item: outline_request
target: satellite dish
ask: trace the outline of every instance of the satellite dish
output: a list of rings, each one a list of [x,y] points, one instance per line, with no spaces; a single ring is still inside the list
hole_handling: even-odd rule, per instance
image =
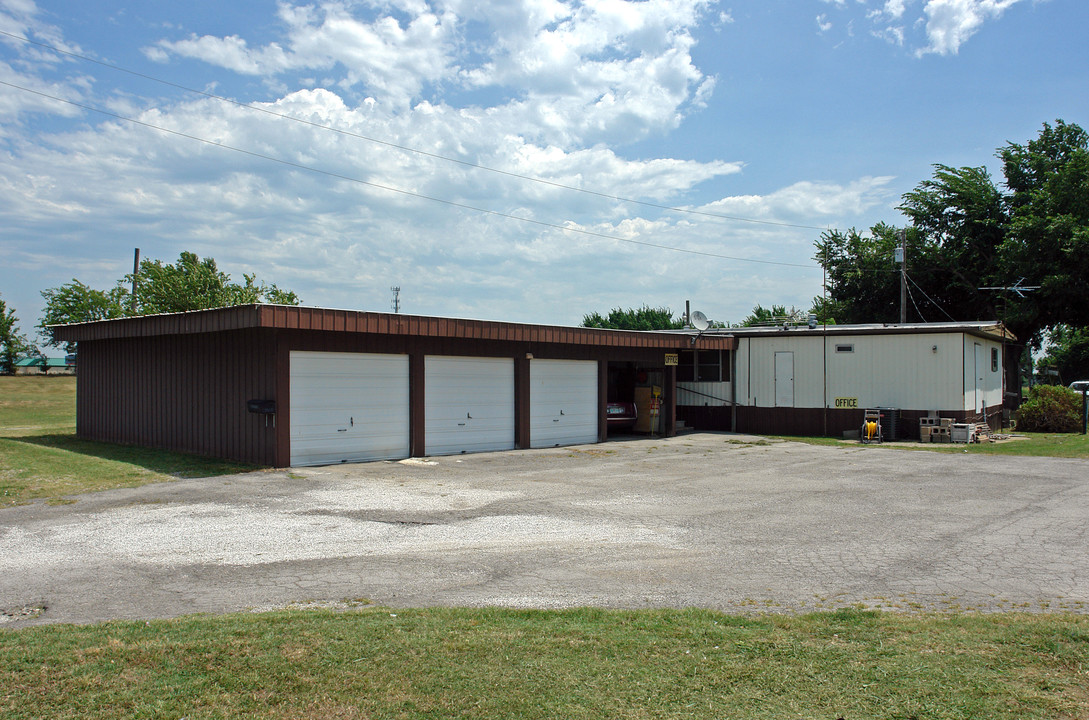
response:
[[[704,313],[698,310],[692,312],[690,318],[691,325],[700,332],[702,332],[710,327],[710,322]]]

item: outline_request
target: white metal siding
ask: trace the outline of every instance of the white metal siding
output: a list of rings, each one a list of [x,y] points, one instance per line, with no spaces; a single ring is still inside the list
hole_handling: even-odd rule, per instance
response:
[[[986,371],[983,370],[983,344],[976,342],[972,347],[976,368],[976,374],[975,381],[976,393],[972,402],[972,412],[983,413],[983,392],[988,387],[983,383],[986,383],[987,377]]]
[[[963,410],[981,413],[981,407],[992,407],[1002,404],[1004,400],[1004,382],[1002,368],[1002,343],[976,337],[966,336],[964,340],[963,399]],[[992,350],[998,350],[999,361],[997,370],[992,370],[991,359]],[[978,364],[975,357],[978,351],[979,357]]]
[[[768,338],[749,338],[741,340],[744,346],[739,352],[737,373],[739,385],[738,403],[761,407],[776,407],[775,356],[777,352],[788,352],[793,354],[793,407],[821,407],[823,403],[823,380],[821,356],[822,344],[819,338],[805,337],[776,337]]]
[[[514,425],[514,362],[509,358],[425,356],[425,450],[428,455],[438,455],[513,449],[515,444]]]
[[[826,386],[828,405],[834,408],[836,397],[857,398],[859,407],[889,407],[920,410],[972,410],[975,400],[976,377],[982,377],[981,388],[986,406],[1002,403],[1002,370],[991,371],[990,354],[992,347],[1001,351],[1001,343],[959,333],[926,333],[922,334],[829,336],[826,345],[820,336],[793,336],[786,333],[772,337],[741,338],[737,354],[738,403],[766,408],[775,406],[775,354],[781,352],[794,352],[794,407],[819,408],[823,406]],[[975,373],[974,343],[982,345],[983,368],[980,376]],[[853,346],[853,353],[836,353],[836,344]]]
[[[304,352],[292,351],[290,355],[290,452],[292,465],[315,465],[383,459],[399,459],[409,457],[409,368],[408,355],[348,353]]]
[[[593,361],[549,360],[533,359],[530,363],[530,444],[534,448],[597,442],[598,437],[598,363]]]
[[[721,407],[730,405],[732,388],[730,382],[677,382],[677,406],[700,406]]]
[[[860,407],[887,407],[920,410],[960,410],[962,389],[961,352],[962,335],[934,333],[917,335],[855,336],[844,338],[829,338],[827,360],[829,405],[833,406],[836,397],[856,397]],[[835,344],[854,344],[854,353],[835,353]]]

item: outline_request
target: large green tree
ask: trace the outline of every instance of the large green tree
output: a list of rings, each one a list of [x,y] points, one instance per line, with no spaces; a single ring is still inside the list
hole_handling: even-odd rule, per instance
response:
[[[674,318],[672,310],[666,307],[654,308],[645,305],[638,309],[630,308],[626,309],[618,308],[612,309],[606,317],[597,312],[585,315],[581,324],[583,327],[630,330],[653,330],[680,329],[685,326],[683,318]]]
[[[935,166],[934,176],[903,196],[899,208],[912,223],[907,229],[908,321],[1000,319],[1024,343],[1039,347],[1049,329],[1064,325],[1083,328],[1089,323],[1089,203],[1089,137],[1080,127],[1058,120],[1054,126],[1045,123],[1038,137],[1023,145],[1010,143],[996,152],[1002,163],[1005,189],[995,183],[985,168]],[[892,257],[899,240],[899,229],[880,224],[871,229],[868,237],[853,230],[825,232],[817,243],[816,259],[825,268],[827,297],[814,299],[818,314],[844,322],[896,322],[899,318],[900,276]],[[1019,387],[1011,360],[1007,381],[1010,387]],[[1034,291],[982,289],[1018,286],[1040,287]]]
[[[213,258],[201,258],[190,252],[182,252],[176,263],[165,263],[159,260],[143,259],[136,277],[136,300],[128,289],[133,286],[134,277],[131,273],[118,281],[115,287],[104,291],[94,289],[77,280],[41,292],[47,306],[38,326],[50,344],[57,344],[49,326],[138,315],[178,312],[264,302],[289,305],[299,305],[299,297],[293,292],[283,290],[276,286],[258,282],[255,275],[244,274],[242,283],[232,282],[229,275],[219,270]]]
[[[1063,382],[1068,383],[1072,381],[1089,379],[1089,327],[1073,327],[1065,325],[1059,325],[1051,330],[1048,335],[1048,343],[1045,354],[1037,363],[1037,369],[1056,369]]]
[[[38,327],[49,345],[57,345],[51,326],[55,325],[84,322],[122,317],[128,314],[128,293],[123,287],[118,286],[106,291],[97,290],[73,278],[69,283],[42,291],[41,294],[46,303],[44,312],[40,319]],[[74,343],[66,343],[66,351],[73,352]]]
[[[243,284],[232,282],[229,275],[219,270],[215,260],[209,257],[202,259],[192,252],[183,252],[174,264],[166,264],[159,260],[146,259],[141,262],[137,283],[136,315],[177,312],[267,302],[275,304],[297,305],[300,301],[295,293],[282,290],[276,286],[257,282],[255,275],[243,274]],[[131,287],[133,277],[130,273],[122,282]]]
[[[1080,127],[1059,121],[1053,126],[1045,124],[1038,138],[1024,145],[1011,143],[997,151],[1004,164],[1005,191],[994,182],[985,168],[935,166],[934,176],[903,196],[899,209],[911,220],[907,236],[909,291],[909,320],[1001,318],[1019,339],[1039,345],[1047,328],[1062,324],[1089,326],[1089,235],[1089,138]],[[899,242],[897,228],[878,224],[866,238],[855,230],[826,232],[816,244],[818,262],[826,269],[828,298],[815,300],[842,322],[895,322],[899,316],[899,274],[891,255]],[[1012,287],[1023,279],[1022,286],[1041,286],[1038,292],[980,290],[989,287]]]
[[[30,351],[31,347],[19,329],[18,322],[14,309],[8,309],[4,300],[0,297],[0,372],[5,374],[13,372],[15,363],[20,357]]]
[[[1009,193],[1010,217],[1007,236],[1002,248],[1002,260],[1011,281],[1024,275],[1030,285],[1039,285],[1040,289],[1018,304],[1026,322],[1039,329],[1061,325],[1089,326],[1089,167],[1089,136],[1081,127],[1058,120],[1054,127],[1046,123],[1038,138],[1024,145],[1010,143],[999,152]]]
[[[866,234],[855,229],[826,231],[817,243],[817,261],[825,268],[827,297],[813,298],[813,311],[821,322],[853,323],[898,322],[900,317],[900,283],[899,266],[894,263],[894,250],[901,245],[900,230],[884,223],[873,226]],[[932,259],[937,253],[933,243],[922,234],[910,229],[906,233],[907,256],[912,259],[913,281],[932,286],[928,273],[933,269]],[[913,305],[908,315],[908,321],[947,319],[934,305],[927,307],[923,292],[916,290],[911,297],[925,305],[916,310]],[[941,287],[931,287],[925,292],[928,296],[933,292],[940,296]]]

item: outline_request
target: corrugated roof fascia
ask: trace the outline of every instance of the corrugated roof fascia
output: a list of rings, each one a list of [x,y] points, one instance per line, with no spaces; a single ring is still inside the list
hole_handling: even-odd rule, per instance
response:
[[[439,337],[580,345],[677,349],[687,347],[695,333],[672,335],[654,332],[527,324],[281,305],[257,304],[178,313],[103,320],[69,325],[54,326],[56,337],[62,341],[78,341],[226,331],[250,328],[259,328]],[[735,342],[732,337],[711,338],[704,334],[706,348],[731,349]]]
[[[739,337],[754,337],[803,335],[878,335],[901,334],[954,333],[964,333],[991,339],[1006,339],[1012,341],[1017,339],[1000,322],[990,321],[896,324],[819,325],[811,329],[806,326],[792,326],[785,329],[781,327],[748,327],[707,330],[703,335],[728,333]]]
[[[72,324],[51,326],[57,339],[64,342],[73,341],[145,337],[174,334],[190,334],[257,327],[257,305],[242,305],[229,307],[92,321]]]

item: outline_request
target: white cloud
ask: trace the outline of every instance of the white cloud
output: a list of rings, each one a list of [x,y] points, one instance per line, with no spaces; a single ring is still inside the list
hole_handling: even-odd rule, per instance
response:
[[[575,324],[589,310],[648,303],[679,307],[690,297],[720,320],[757,302],[804,305],[820,281],[812,268],[779,268],[773,273],[735,258],[810,264],[815,231],[676,213],[603,196],[631,197],[664,206],[688,202],[692,191],[743,171],[741,161],[624,157],[626,144],[675,128],[714,91],[716,79],[694,65],[694,29],[712,6],[703,0],[623,2],[399,1],[373,4],[389,12],[364,15],[348,4],[282,5],[282,36],[256,43],[244,34],[190,36],[147,45],[148,56],[165,63],[185,55],[264,81],[265,109],[343,131],[336,133],[205,98],[155,100],[100,88],[79,75],[24,76],[64,97],[85,98],[152,125],[324,171],[315,173],[85,112],[81,123],[43,131],[27,121],[30,112],[59,116],[58,108],[11,93],[0,95],[4,132],[13,132],[0,167],[0,249],[16,268],[35,268],[39,289],[77,278],[102,288],[129,271],[133,246],[146,256],[173,260],[182,249],[213,256],[233,276],[246,271],[299,292],[308,303],[386,311],[389,285],[401,285],[405,312]],[[862,178],[852,183],[797,183],[765,195],[727,197],[696,210],[780,222],[833,224],[884,201],[885,178]],[[502,170],[498,174],[364,140],[354,134]],[[49,237],[52,262],[44,264],[32,238]],[[696,254],[669,252],[644,243],[679,248]],[[574,192],[556,185],[584,188],[599,195]],[[540,177],[555,184],[536,183],[516,176]]]
[[[824,182],[801,181],[764,196],[752,195],[728,197],[710,204],[704,210],[721,214],[764,220],[775,220],[810,224],[824,220],[833,225],[844,218],[858,215],[888,200],[888,187],[894,178],[888,176],[860,178],[846,185]]]
[[[883,8],[884,15],[893,20],[899,20],[904,15],[906,8],[906,0],[887,0]]]
[[[252,48],[244,38],[203,36],[158,43],[144,51],[153,59],[164,62],[174,55],[196,58],[239,73],[262,76],[269,82],[288,73],[320,71],[337,75],[337,85],[401,112],[423,102],[433,103],[434,87],[451,86],[487,93],[506,102],[464,111],[502,114],[528,128],[527,136],[544,143],[578,146],[621,137],[631,140],[676,127],[688,108],[698,108],[714,87],[714,78],[704,76],[691,62],[692,30],[710,6],[710,0],[650,0],[638,3],[603,0],[592,2],[468,2],[448,0],[427,11],[422,3],[405,3],[402,11],[412,7],[420,13],[405,20],[382,14],[362,20],[342,5],[328,1],[317,6],[281,5],[280,16],[286,28],[286,41]]]
[[[331,70],[337,67],[342,71],[341,84],[346,87],[363,86],[368,92],[381,94],[387,102],[402,106],[419,93],[424,83],[436,81],[449,74],[455,17],[448,13],[441,15],[423,12],[404,23],[389,15],[378,16],[369,22],[355,18],[344,5],[327,1],[319,7],[282,4],[278,13],[288,32],[288,49],[275,42],[252,49],[242,37],[193,36],[177,41],[164,40],[144,51],[151,59],[165,63],[171,55],[194,58],[243,74],[264,76],[271,80],[282,73],[301,70]]]
[[[924,8],[927,17],[926,32],[929,42],[928,46],[920,50],[918,54],[935,53],[943,55],[956,54],[963,43],[976,33],[986,20],[1000,18],[1005,11],[1021,0],[928,0]]]
[[[818,27],[818,31],[821,33],[825,33],[832,29],[833,23],[827,20],[827,14],[818,15],[816,19]]]
[[[925,44],[916,44],[915,55],[920,56],[927,54],[954,55],[986,22],[1001,18],[1005,11],[1023,0],[915,0],[884,0],[880,7],[864,10],[865,17],[873,26],[869,34],[901,47],[907,44],[907,27],[921,28],[925,33]],[[833,4],[837,11],[856,12],[843,0],[820,0],[826,4]],[[823,14],[817,19],[823,33],[830,29],[833,23]],[[908,9],[917,5],[919,10],[909,14]],[[859,0],[858,6],[866,6],[865,0]]]
[[[42,73],[66,62],[64,56],[27,42],[0,35],[0,42],[16,53],[11,62],[0,61],[0,81],[25,89],[21,91],[13,89],[0,93],[0,117],[4,122],[0,127],[0,140],[11,136],[12,130],[11,123],[19,123],[30,114],[42,113],[70,117],[79,116],[80,110],[72,105],[52,100],[47,96],[58,97],[71,102],[79,101],[90,88],[91,80],[87,75],[75,74],[63,82],[47,79]],[[38,8],[29,0],[3,0],[0,4],[0,30],[15,36],[49,44],[71,52],[80,52],[79,48],[64,41],[59,29],[41,20]]]

